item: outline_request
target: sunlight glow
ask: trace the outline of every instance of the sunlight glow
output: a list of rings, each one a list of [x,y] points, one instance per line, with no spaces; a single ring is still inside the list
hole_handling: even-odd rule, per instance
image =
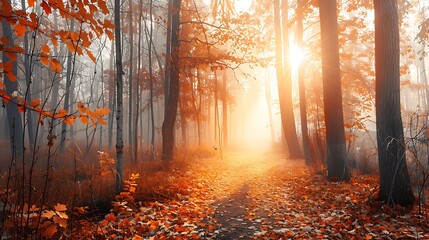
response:
[[[246,11],[248,11],[250,9],[252,1],[250,0],[235,0],[234,5],[235,3],[235,8],[237,12]]]
[[[291,45],[289,50],[289,59],[292,70],[293,71],[297,70],[300,65],[303,61],[305,57],[304,54],[303,50],[296,45]]]

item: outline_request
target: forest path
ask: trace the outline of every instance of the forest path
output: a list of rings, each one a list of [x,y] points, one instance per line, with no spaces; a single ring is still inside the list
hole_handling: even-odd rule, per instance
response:
[[[272,223],[275,219],[272,211],[266,201],[280,201],[279,197],[286,197],[284,196],[279,196],[275,188],[279,188],[282,183],[278,175],[291,177],[294,175],[298,176],[306,170],[303,160],[286,160],[277,155],[258,153],[229,153],[217,165],[219,175],[215,179],[211,185],[216,200],[212,205],[215,209],[214,217],[217,221],[218,227],[216,239],[251,239],[264,234],[263,229],[272,227]]]

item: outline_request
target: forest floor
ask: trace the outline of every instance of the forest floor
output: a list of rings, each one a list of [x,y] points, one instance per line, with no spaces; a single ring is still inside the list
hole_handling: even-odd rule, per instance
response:
[[[377,190],[378,180],[376,176],[356,176],[348,183],[338,183],[327,181],[324,175],[310,174],[302,160],[288,160],[274,155],[230,153],[224,156],[223,160],[217,159],[196,160],[183,171],[177,172],[168,178],[168,185],[160,187],[160,195],[164,195],[164,200],[144,202],[140,202],[121,211],[110,214],[98,225],[98,234],[110,239],[120,235],[135,237],[132,239],[185,239],[327,239],[429,239],[429,229],[427,212],[419,215],[417,208],[409,209],[385,206],[374,200]],[[141,193],[138,189],[134,195],[137,202]],[[166,195],[170,190],[174,195]]]

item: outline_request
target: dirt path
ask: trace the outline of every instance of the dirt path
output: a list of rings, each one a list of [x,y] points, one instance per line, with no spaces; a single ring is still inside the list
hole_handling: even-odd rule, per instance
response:
[[[269,193],[271,188],[276,187],[276,183],[279,180],[273,179],[273,173],[277,172],[281,169],[286,169],[290,164],[290,172],[284,174],[291,174],[295,171],[306,168],[301,161],[287,161],[277,156],[269,156],[262,154],[228,154],[218,167],[221,168],[220,173],[213,185],[216,202],[212,206],[216,209],[214,216],[217,221],[218,225],[217,239],[251,239],[260,234],[264,224],[270,225],[271,219],[270,209],[264,207],[261,201],[264,197],[270,197]]]
[[[378,184],[377,176],[354,176],[350,183],[341,183],[329,182],[324,175],[315,175],[308,172],[303,160],[286,160],[278,156],[259,154],[240,153],[227,155],[224,160],[219,160],[205,166],[211,178],[207,183],[211,188],[213,202],[211,206],[214,210],[213,218],[216,223],[216,229],[210,237],[214,239],[344,239],[429,239],[429,227],[424,217],[414,209],[392,208],[375,201],[367,201],[375,195]]]

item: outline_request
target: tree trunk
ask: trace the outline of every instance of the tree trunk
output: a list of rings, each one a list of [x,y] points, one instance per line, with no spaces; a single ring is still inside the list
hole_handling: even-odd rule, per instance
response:
[[[24,60],[24,71],[26,83],[26,87],[27,87],[25,94],[25,99],[28,103],[32,101],[31,90],[31,74],[32,76],[31,68],[30,64],[31,64],[30,60],[29,43],[27,31],[27,29],[24,36],[24,50],[26,54],[25,53]],[[35,133],[34,129],[34,125],[35,121],[33,120],[34,114],[32,111],[29,111],[24,113],[24,118],[26,113],[27,117],[27,122],[28,130],[27,128],[28,133],[30,148],[33,149],[34,145],[35,138],[34,133]],[[25,11],[26,5],[26,4],[25,0],[21,0],[22,10]]]
[[[153,92],[154,92],[153,85],[153,80],[154,82],[153,75],[152,59],[153,37],[153,25],[152,21],[148,21],[150,24],[149,28],[149,32],[147,36],[148,48],[149,72],[150,94],[150,105],[151,127],[151,146],[150,159],[153,160],[155,159],[154,151],[155,145],[155,129],[154,110],[154,102],[153,97],[154,99]],[[152,0],[150,0],[149,9],[150,7],[149,14],[149,18],[152,20],[153,16],[152,11],[153,11],[153,7]],[[145,24],[146,26],[146,21]]]
[[[71,86],[73,78],[73,73],[72,69],[74,68],[74,61],[72,61],[73,56],[73,52],[69,52],[67,56],[66,82],[66,86],[64,100],[64,105],[63,109],[67,111],[69,111],[70,107],[71,93]],[[64,153],[65,151],[65,145],[67,134],[67,124],[64,122],[62,122],[61,133],[60,149],[60,153]],[[73,18],[71,21],[70,31],[72,32],[74,31],[74,27],[75,21]]]
[[[400,56],[399,37],[398,14],[397,0],[374,0],[375,18],[375,59],[376,81],[376,119],[378,151],[380,179],[380,199],[389,204],[399,204],[405,206],[413,205],[415,199],[410,182],[405,155],[405,146],[400,104]]]
[[[166,71],[166,74],[169,74],[170,81],[168,99],[166,111],[164,117],[164,121],[162,125],[162,146],[163,144],[162,160],[168,161],[172,160],[173,156],[174,140],[174,127],[176,119],[177,113],[177,109],[179,94],[179,58],[178,54],[179,48],[180,8],[181,4],[181,0],[172,0],[171,25],[171,48],[172,52],[170,68],[169,72]]]
[[[123,139],[123,79],[122,56],[121,41],[120,8],[120,0],[115,0],[114,12],[115,32],[115,41],[116,63],[116,69],[117,103],[116,101],[117,108],[117,112],[116,119],[117,123],[116,148],[116,192],[120,192],[123,188],[122,184],[123,180],[123,168],[122,164],[123,160],[123,148],[124,144]]]
[[[302,140],[305,160],[306,166],[310,165],[313,161],[313,157],[311,152],[309,139],[308,134],[307,122],[306,95],[304,73],[305,73],[303,63],[301,63],[298,70],[299,91],[300,103],[301,128],[302,136]],[[302,14],[304,10],[304,6],[305,2],[304,0],[298,0],[297,13],[297,23],[296,27],[297,27],[296,35],[298,47],[303,48],[303,18]]]
[[[347,152],[346,153],[342,100],[339,55],[338,38],[337,11],[336,0],[319,0],[320,25],[321,31],[322,68],[323,76],[323,93],[326,131],[327,151],[327,158],[328,176],[331,180],[348,181],[350,176]]]
[[[226,149],[228,146],[228,115],[227,109],[228,111],[227,92],[227,70],[224,70],[222,76],[223,81],[223,85],[222,108],[222,126],[223,132],[222,136],[223,140],[223,145]]]
[[[279,0],[275,0],[274,3],[275,38],[276,50],[276,68],[281,117],[283,133],[286,139],[290,159],[302,158],[302,153],[300,149],[297,136],[292,103],[292,90],[290,66],[288,62],[289,54],[288,20],[288,6],[287,1],[283,1],[282,8],[282,17],[280,17],[280,5]]]
[[[130,147],[130,153],[131,159],[135,158],[137,156],[133,155],[134,151],[133,150],[134,146],[133,141],[133,133],[134,135],[135,131],[133,128],[133,73],[133,65],[134,41],[133,34],[134,36],[133,27],[133,1],[129,0],[129,29],[130,47],[129,68],[129,78],[128,82],[129,86],[129,99],[128,106],[129,110],[128,119],[128,143]],[[142,11],[141,8],[140,11]]]
[[[18,106],[14,103],[10,102],[6,104],[6,108],[9,130],[10,141],[12,153],[12,158],[16,160],[17,157],[22,155],[24,150],[22,118],[18,110]],[[14,92],[18,92],[18,83],[16,80],[12,81],[7,74],[3,75],[4,80],[6,95],[12,96],[12,100],[16,101],[16,97],[14,97]],[[3,36],[9,40],[9,47],[14,45],[11,26],[4,18],[2,20]],[[18,67],[16,62],[10,60],[6,55],[7,54],[2,54],[2,63],[11,63],[12,65],[11,73],[15,76],[17,76]]]

